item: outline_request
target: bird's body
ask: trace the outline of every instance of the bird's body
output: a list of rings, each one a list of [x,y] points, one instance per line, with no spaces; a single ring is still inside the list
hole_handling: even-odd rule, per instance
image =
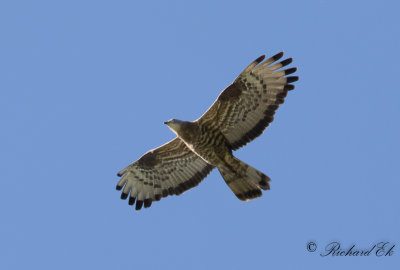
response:
[[[226,182],[238,198],[245,201],[257,197],[261,196],[260,188],[265,189],[269,189],[268,181],[270,180],[267,176],[239,160],[234,157],[229,143],[221,132],[208,122],[195,121],[191,122],[172,119],[166,123],[186,145],[193,152],[210,165],[217,167]]]
[[[178,124],[174,124],[177,120],[174,119],[166,123],[177,135],[185,144],[188,148],[201,158],[206,162],[211,165],[216,166],[220,165],[224,162],[227,155],[231,155],[232,153],[228,146],[228,143],[222,133],[217,129],[213,128],[206,123],[202,125],[197,121],[189,122],[183,121],[179,121]]]
[[[288,91],[295,88],[290,83],[297,80],[298,76],[284,77],[294,72],[297,68],[275,71],[292,62],[290,58],[273,65],[270,65],[283,56],[282,52],[262,62],[264,56],[258,58],[245,69],[232,84],[225,89],[205,114],[195,121],[184,121],[173,119],[164,123],[177,135],[175,139],[149,152],[117,174],[122,177],[117,186],[118,190],[124,189],[120,198],[125,199],[129,196],[129,204],[133,205],[136,200],[136,208],[149,207],[151,203],[169,195],[177,195],[199,184],[213,168],[217,167],[227,184],[238,198],[244,201],[256,198],[262,195],[261,189],[266,190],[270,188],[269,184],[270,178],[261,172],[234,157],[232,151],[238,149],[260,135],[272,121],[276,110],[283,101]]]

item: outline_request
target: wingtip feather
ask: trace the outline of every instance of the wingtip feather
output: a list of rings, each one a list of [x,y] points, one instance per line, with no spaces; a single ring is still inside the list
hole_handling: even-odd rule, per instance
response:
[[[121,199],[123,200],[127,199],[128,195],[127,193],[122,192],[121,195]]]
[[[284,74],[287,75],[291,74],[297,71],[297,69],[298,68],[294,67],[292,68],[291,68],[284,70]]]
[[[127,169],[125,168],[123,169],[117,173],[117,176],[120,177],[124,175],[127,171]]]
[[[294,58],[288,58],[282,61],[281,62],[282,67],[287,65],[291,63],[292,63],[293,59]]]
[[[144,208],[149,208],[152,204],[152,199],[145,199],[144,202]]]
[[[271,57],[272,58],[274,62],[280,59],[284,55],[284,51],[282,51],[278,53]]]
[[[254,62],[258,64],[262,62],[265,58],[265,54],[262,55],[255,60]]]
[[[294,89],[296,87],[294,85],[288,84],[286,85],[285,85],[284,89],[288,91],[290,91]]]
[[[249,72],[251,70],[260,63],[264,60],[265,56],[265,54],[262,55],[255,60],[242,71],[241,74]]]
[[[287,83],[291,83],[296,81],[300,78],[297,76],[290,76],[285,78],[287,78]]]
[[[136,198],[134,197],[130,197],[129,200],[128,204],[131,205],[133,205],[135,202]]]
[[[137,210],[137,211],[141,209],[143,205],[143,200],[137,200],[136,203],[135,210]]]

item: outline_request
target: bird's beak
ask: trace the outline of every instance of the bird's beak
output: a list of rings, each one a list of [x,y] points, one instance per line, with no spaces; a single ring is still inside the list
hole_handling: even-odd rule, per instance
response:
[[[168,125],[170,121],[166,121],[166,122],[163,123],[167,125]]]

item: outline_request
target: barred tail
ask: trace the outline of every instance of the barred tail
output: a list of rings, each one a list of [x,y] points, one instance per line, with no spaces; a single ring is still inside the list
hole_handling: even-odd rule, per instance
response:
[[[227,163],[223,166],[219,166],[218,168],[222,176],[227,184],[233,192],[240,200],[245,201],[257,198],[263,195],[262,194],[261,189],[265,190],[269,190],[270,188],[269,184],[270,178],[261,172],[243,162],[235,157],[231,156],[227,161]]]

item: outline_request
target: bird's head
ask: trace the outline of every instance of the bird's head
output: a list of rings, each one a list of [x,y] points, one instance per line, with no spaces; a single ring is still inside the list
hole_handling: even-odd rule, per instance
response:
[[[174,133],[179,134],[179,133],[182,129],[185,122],[186,121],[183,121],[175,119],[172,119],[165,122],[163,123],[166,124]]]
[[[188,136],[192,137],[192,132],[193,134],[196,128],[197,128],[197,124],[196,124],[193,122],[177,120],[178,119],[171,119],[171,120],[164,122],[177,136],[184,138],[189,138]]]

